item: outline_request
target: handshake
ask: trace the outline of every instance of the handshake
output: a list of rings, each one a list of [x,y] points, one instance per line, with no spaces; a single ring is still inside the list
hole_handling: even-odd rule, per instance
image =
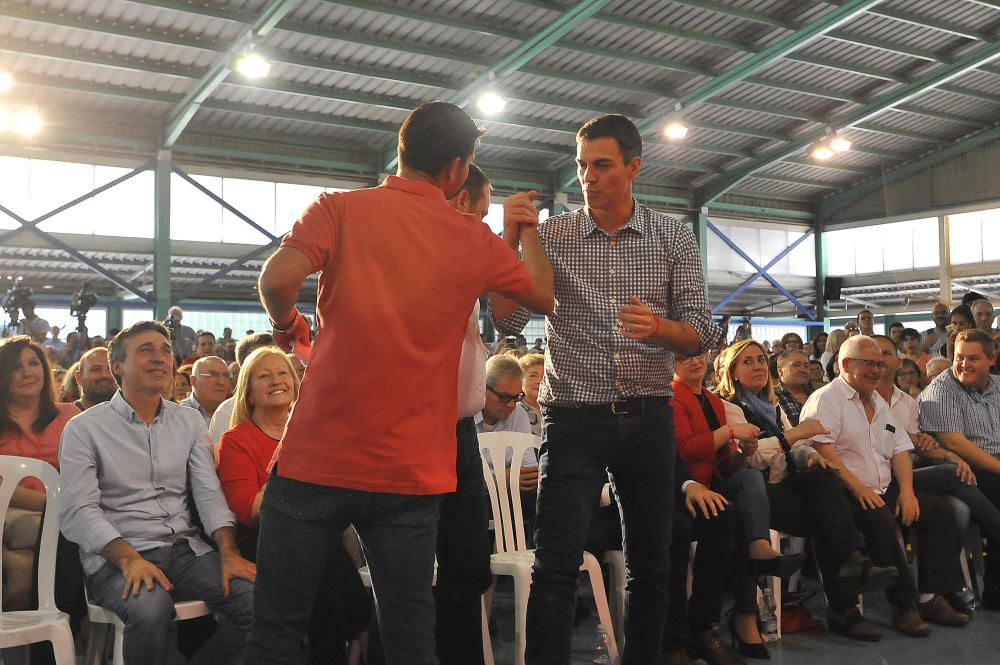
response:
[[[523,232],[537,233],[537,226],[539,222],[539,211],[534,205],[534,201],[538,195],[538,191],[521,192],[508,197],[504,202],[504,213],[503,238],[516,252]]]

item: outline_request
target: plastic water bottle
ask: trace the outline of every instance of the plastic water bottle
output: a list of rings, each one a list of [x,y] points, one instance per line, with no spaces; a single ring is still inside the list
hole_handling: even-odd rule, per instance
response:
[[[774,642],[778,640],[778,630],[776,612],[776,605],[773,593],[770,588],[765,588],[762,594],[761,621],[763,629],[762,632],[762,638],[764,642]]]
[[[595,665],[610,665],[611,661],[608,651],[607,644],[608,637],[605,627],[600,623],[596,629],[596,640],[595,647],[593,652],[592,661]]]

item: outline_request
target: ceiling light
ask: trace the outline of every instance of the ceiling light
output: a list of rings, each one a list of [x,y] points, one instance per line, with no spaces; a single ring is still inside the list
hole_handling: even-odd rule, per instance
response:
[[[850,150],[852,146],[852,142],[845,138],[839,136],[835,136],[829,140],[829,147],[835,152],[845,152]]]
[[[244,76],[251,79],[257,79],[265,77],[269,74],[271,64],[259,54],[255,52],[251,52],[237,59],[235,69]]]
[[[689,129],[682,121],[672,121],[664,128],[664,133],[667,138],[673,140],[682,140],[687,136]]]
[[[506,105],[506,100],[496,92],[491,91],[487,91],[480,96],[476,102],[476,106],[483,114],[492,116],[503,112]]]
[[[23,110],[18,112],[14,120],[14,126],[16,131],[23,136],[30,137],[35,135],[41,130],[42,124],[42,120],[37,111],[31,110]]]
[[[13,85],[13,77],[10,72],[4,71],[0,71],[0,93],[4,93],[10,90]]]
[[[813,146],[810,153],[815,160],[824,161],[831,159],[834,155],[834,151],[830,146],[825,143],[821,143]]]

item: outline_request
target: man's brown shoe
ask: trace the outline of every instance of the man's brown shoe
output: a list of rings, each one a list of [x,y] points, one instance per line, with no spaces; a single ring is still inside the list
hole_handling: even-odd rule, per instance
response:
[[[912,637],[925,637],[929,635],[930,629],[928,625],[923,619],[915,604],[910,604],[899,607],[894,610],[893,622],[896,629],[905,635]]]
[[[691,661],[685,649],[678,649],[665,654],[663,661],[663,665],[692,665]]]
[[[718,629],[713,629],[696,633],[693,639],[690,654],[693,658],[705,660],[708,665],[746,665],[745,661],[728,647],[724,644]]]
[[[828,611],[827,617],[829,630],[834,633],[853,639],[861,641],[875,642],[880,640],[882,636],[881,631],[874,625],[866,621],[856,606],[843,612]]]
[[[919,611],[922,618],[929,622],[944,626],[953,627],[964,627],[970,620],[970,616],[956,611],[946,599],[940,595],[935,595],[931,600],[924,603],[919,603]]]

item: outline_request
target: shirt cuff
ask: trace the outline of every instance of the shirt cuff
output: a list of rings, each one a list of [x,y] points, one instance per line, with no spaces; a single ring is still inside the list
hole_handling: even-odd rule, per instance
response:
[[[692,479],[691,479],[684,481],[681,486],[681,490],[682,494],[687,492],[686,491],[687,487],[692,484],[693,484],[698,482]]]

